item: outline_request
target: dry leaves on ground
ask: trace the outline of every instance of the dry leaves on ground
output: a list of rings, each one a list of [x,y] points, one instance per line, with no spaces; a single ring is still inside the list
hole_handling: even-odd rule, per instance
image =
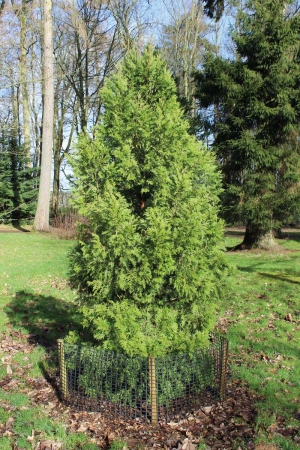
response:
[[[64,422],[70,432],[80,432],[87,433],[92,440],[102,449],[107,449],[115,439],[125,440],[129,449],[146,448],[156,448],[186,450],[195,450],[200,442],[205,442],[208,448],[212,450],[223,449],[221,450],[232,449],[236,441],[242,442],[245,449],[254,450],[255,424],[257,396],[238,380],[232,380],[228,386],[226,400],[221,403],[217,403],[192,412],[180,420],[168,423],[160,423],[157,429],[139,419],[130,421],[109,417],[99,413],[85,412],[79,412],[60,401],[59,396],[59,381],[57,375],[48,380],[41,377],[31,377],[17,378],[16,374],[22,374],[18,367],[13,367],[13,375],[8,374],[0,382],[0,386],[6,391],[13,389],[19,389],[23,393],[28,395],[32,406],[40,406],[49,417],[56,421]],[[21,340],[16,341],[14,337],[5,336],[1,346],[2,353],[7,357],[16,351],[21,351],[25,354],[31,351],[34,346],[30,340],[30,335],[22,336]],[[49,440],[40,440],[37,444],[36,450],[59,450],[62,443]],[[283,422],[272,430],[272,434],[278,433],[296,438],[298,430],[285,427]],[[11,416],[2,432],[8,436],[13,437],[13,419]],[[0,402],[1,406],[9,412],[9,403]],[[11,359],[3,359],[3,364],[7,364]]]

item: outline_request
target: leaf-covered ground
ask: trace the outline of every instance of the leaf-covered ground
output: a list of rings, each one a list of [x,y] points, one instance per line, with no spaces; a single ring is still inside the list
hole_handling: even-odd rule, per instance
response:
[[[159,425],[156,429],[139,421],[124,421],[116,419],[109,420],[97,413],[78,412],[67,407],[60,399],[58,375],[56,371],[45,373],[45,376],[27,376],[33,365],[28,356],[39,346],[35,335],[23,334],[9,329],[2,335],[1,350],[3,366],[6,372],[0,382],[1,390],[0,399],[1,419],[0,428],[3,437],[12,442],[16,443],[14,448],[23,448],[24,442],[28,442],[27,448],[44,448],[47,442],[49,447],[62,448],[65,444],[68,448],[81,448],[78,442],[75,447],[71,447],[53,433],[52,440],[47,428],[51,427],[48,417],[53,423],[63,421],[67,434],[81,436],[82,432],[88,435],[90,442],[106,450],[116,441],[126,442],[128,448],[182,448],[187,442],[189,450],[197,448],[200,443],[207,443],[207,448],[216,449],[231,449],[238,442],[245,444],[247,449],[254,449],[255,418],[256,414],[255,403],[258,398],[237,380],[233,380],[228,387],[226,401],[194,411],[181,420]]]

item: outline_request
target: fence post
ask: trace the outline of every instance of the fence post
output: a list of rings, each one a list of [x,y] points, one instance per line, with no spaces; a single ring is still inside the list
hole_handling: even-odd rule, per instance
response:
[[[156,379],[156,375],[155,358],[150,356],[149,359],[149,376],[150,394],[150,398],[152,414],[151,419],[152,426],[157,426],[158,417],[157,404],[157,392]]]
[[[228,341],[225,339],[222,340],[221,349],[221,358],[220,379],[220,398],[221,400],[225,400],[226,379],[227,368],[228,352]]]
[[[58,345],[58,353],[59,363],[60,373],[61,383],[62,395],[64,399],[66,398],[68,394],[67,377],[66,365],[65,361],[64,342],[62,338],[57,341]]]

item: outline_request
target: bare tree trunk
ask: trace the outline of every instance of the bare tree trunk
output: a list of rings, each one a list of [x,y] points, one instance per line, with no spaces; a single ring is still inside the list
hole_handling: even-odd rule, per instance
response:
[[[42,154],[41,169],[37,209],[34,222],[34,229],[38,231],[49,231],[50,190],[51,177],[52,159],[53,133],[54,105],[54,90],[53,67],[53,47],[52,14],[52,0],[44,0],[44,89],[43,133],[42,140]]]
[[[59,200],[60,178],[60,171],[61,167],[60,160],[60,147],[56,147],[54,153],[54,165],[53,182],[52,186],[53,186],[52,194],[51,205],[52,214],[55,216],[57,215],[59,206]]]
[[[13,193],[13,209],[12,213],[13,225],[17,224],[20,218],[20,212],[19,208],[20,204],[20,189],[18,175],[18,153],[19,147],[18,143],[20,126],[19,117],[18,86],[16,89],[17,92],[15,92],[14,81],[14,77],[11,71],[11,82],[12,86],[11,91],[11,100],[12,108],[13,124],[11,132],[11,162],[12,180],[11,178]]]
[[[26,158],[27,156],[26,166],[29,167],[31,166],[30,159],[30,114],[29,105],[28,84],[27,57],[26,42],[27,20],[27,0],[22,0],[22,4],[20,18],[19,17],[20,23],[20,85],[22,98],[23,116],[24,138],[24,143]]]

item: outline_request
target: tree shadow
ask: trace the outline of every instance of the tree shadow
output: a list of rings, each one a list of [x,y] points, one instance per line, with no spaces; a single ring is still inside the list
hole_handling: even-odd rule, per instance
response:
[[[288,229],[283,229],[282,232],[282,239],[287,240],[293,240],[297,242],[299,242],[300,240],[300,230],[298,229],[294,229],[292,230]]]
[[[279,275],[268,273],[263,272],[259,272],[258,274],[263,277],[274,279],[290,283],[295,284],[300,284],[300,281],[297,281],[289,278],[289,274],[285,275]],[[290,276],[293,276],[292,272]]]
[[[16,293],[14,299],[5,307],[5,311],[10,320],[10,324],[15,328],[20,328],[25,329],[30,336],[30,341],[44,347],[47,351],[53,348],[56,344],[57,339],[63,338],[71,331],[75,330],[82,334],[83,331],[81,325],[81,316],[78,310],[78,305],[54,297],[28,292],[23,290]]]
[[[9,318],[9,323],[15,330],[19,329],[23,332],[27,333],[26,338],[30,344],[42,346],[46,351],[47,356],[45,361],[40,361],[39,366],[45,378],[54,388],[60,399],[60,391],[57,360],[58,360],[57,349],[57,339],[62,339],[71,331],[76,331],[85,339],[87,334],[83,329],[81,325],[81,316],[76,303],[69,302],[50,296],[32,293],[23,290],[17,292],[13,300],[5,307],[5,311]],[[50,361],[55,362],[52,366],[47,363]]]
[[[299,278],[299,271],[297,270],[289,269],[285,268],[283,273],[273,273],[260,271],[259,268],[265,263],[261,262],[253,265],[252,266],[244,267],[237,266],[238,270],[241,272],[251,273],[255,273],[259,276],[263,278],[267,278],[271,279],[285,282],[293,284],[300,284],[300,281],[293,279],[292,278],[292,277]]]
[[[27,229],[22,227],[22,226],[19,221],[12,221],[12,224],[13,228],[14,228],[19,231],[26,233],[30,233],[30,230]]]
[[[226,230],[225,232],[225,236],[228,237],[243,237],[245,233],[245,230]]]

